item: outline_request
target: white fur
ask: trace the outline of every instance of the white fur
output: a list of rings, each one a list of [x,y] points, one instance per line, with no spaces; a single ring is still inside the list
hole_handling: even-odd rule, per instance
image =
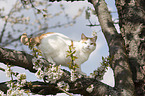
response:
[[[40,45],[38,47],[42,52],[45,57],[48,61],[56,63],[57,65],[61,64],[63,66],[67,66],[68,68],[69,64],[67,64],[71,61],[70,57],[67,57],[66,59],[67,52],[65,52],[69,50],[69,45],[71,45],[71,39],[68,37],[62,34],[58,33],[52,33],[54,34],[49,34],[45,35],[41,41]],[[96,47],[93,45],[91,45],[91,40],[89,39],[85,42],[87,43],[83,43],[82,39],[81,41],[73,41],[73,46],[74,46],[76,51],[75,56],[76,56],[79,58],[75,60],[75,63],[80,67],[77,70],[79,73],[84,74],[81,70],[81,64],[85,62],[85,61],[89,59],[88,58],[91,52],[95,50]]]

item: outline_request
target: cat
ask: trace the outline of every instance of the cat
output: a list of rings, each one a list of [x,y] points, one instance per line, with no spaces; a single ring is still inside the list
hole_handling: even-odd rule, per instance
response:
[[[63,66],[69,67],[69,65],[68,63],[72,60],[68,57],[66,57],[68,53],[66,52],[69,50],[69,46],[72,45],[74,48],[75,46],[76,53],[74,55],[78,58],[75,61],[79,68],[76,69],[78,73],[83,74],[81,75],[86,75],[85,73],[81,71],[81,64],[88,60],[90,54],[95,50],[96,46],[96,42],[97,36],[95,36],[91,38],[87,37],[82,33],[80,41],[74,41],[72,40],[68,37],[60,33],[50,32],[43,34],[34,38],[28,38],[26,33],[24,33],[21,37],[21,42],[26,45],[30,45],[28,44],[31,43],[31,45],[35,45],[40,49],[43,54],[44,58],[46,58],[49,62],[53,62],[57,65],[61,65],[60,64]],[[28,41],[29,39],[29,43]]]

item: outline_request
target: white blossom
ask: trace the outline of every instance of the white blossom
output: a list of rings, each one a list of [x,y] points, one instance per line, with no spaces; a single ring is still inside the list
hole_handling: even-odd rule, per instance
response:
[[[25,92],[23,91],[25,90],[21,90],[18,88],[16,89],[9,89],[7,92],[7,96],[23,96]]]
[[[26,74],[25,73],[21,73],[17,75],[17,80],[22,80],[26,79]]]
[[[92,84],[85,90],[90,93],[92,92],[94,88],[93,84]]]
[[[69,91],[69,87],[68,83],[66,83],[63,81],[59,82],[57,84],[58,87],[64,89],[65,91]]]
[[[47,61],[42,58],[38,58],[40,57],[36,58],[33,58],[33,63],[34,67],[32,67],[38,71],[34,74],[38,77],[36,78],[42,79],[45,75],[47,77],[47,81],[51,81],[51,83],[55,83],[56,81],[56,80],[60,79],[63,73],[63,71],[61,69],[61,65],[57,66],[54,64],[49,63],[47,66],[47,64],[45,64],[49,62],[46,62]]]
[[[43,63],[42,65],[43,61],[41,58],[36,58],[35,56],[32,60],[34,66],[32,67],[37,70],[38,70],[38,69],[43,67]],[[38,61],[39,61],[39,62],[38,63]]]
[[[9,77],[11,76],[12,71],[9,66],[5,71],[6,72],[6,76]]]
[[[38,68],[37,72],[35,74],[37,78],[42,79],[44,76],[44,74],[42,70],[40,69],[42,68]]]
[[[17,79],[19,81],[15,84],[19,87],[21,87],[25,85],[26,81],[26,74],[25,73],[21,73],[17,75]]]
[[[10,95],[13,96],[22,96],[23,94],[24,93],[20,90],[13,90]]]
[[[26,80],[22,80],[16,83],[17,88],[18,87],[22,87],[26,84]]]
[[[71,71],[71,81],[75,81],[77,79],[75,75],[75,72],[72,68]]]
[[[50,81],[52,82],[50,83],[55,83],[56,81],[56,80],[60,79],[63,73],[63,71],[61,69],[61,65],[57,66],[56,67],[54,63],[53,65],[50,66],[50,68],[48,68],[48,72],[45,72],[45,75],[48,76],[47,80]]]
[[[0,90],[0,96],[6,96],[6,94],[4,94],[4,92]]]
[[[21,85],[24,85],[26,82],[26,80],[22,80],[21,83]]]
[[[15,84],[13,83],[15,82],[7,82],[7,87],[9,88],[13,88]]]

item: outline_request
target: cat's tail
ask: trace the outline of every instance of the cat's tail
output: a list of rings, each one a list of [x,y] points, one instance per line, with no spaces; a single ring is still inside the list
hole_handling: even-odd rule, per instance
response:
[[[28,38],[27,34],[25,33],[23,33],[20,40],[21,40],[21,44],[22,42],[23,44],[28,46],[31,47],[38,46],[40,44],[40,40],[39,37],[32,38]]]

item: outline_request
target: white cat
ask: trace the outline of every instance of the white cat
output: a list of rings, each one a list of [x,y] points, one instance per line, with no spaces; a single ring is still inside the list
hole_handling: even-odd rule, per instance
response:
[[[75,62],[78,66],[77,70],[79,73],[84,75],[84,74],[81,70],[81,64],[88,60],[90,53],[91,53],[95,50],[96,46],[96,42],[97,36],[95,36],[91,38],[87,37],[82,33],[80,41],[74,41],[72,40],[68,37],[64,35],[59,33],[49,32],[44,34],[43,34],[40,36],[33,38],[28,38],[25,32],[21,37],[21,42],[26,45],[30,45],[28,44],[30,43],[37,46],[42,52],[44,57],[49,61],[51,62],[55,62],[57,66],[58,65],[67,66],[68,68],[69,64],[67,64],[71,61],[70,57],[66,57],[68,53],[67,52],[69,49],[69,45],[73,45],[74,46],[76,51],[75,56],[78,57],[75,61]],[[27,41],[30,40],[29,42]]]

